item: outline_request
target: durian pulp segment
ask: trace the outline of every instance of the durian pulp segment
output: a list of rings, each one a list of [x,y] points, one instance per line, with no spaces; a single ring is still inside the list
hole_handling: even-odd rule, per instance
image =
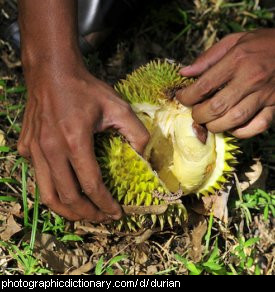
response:
[[[197,138],[192,126],[193,122],[190,108],[185,107],[175,101],[170,101],[161,107],[152,106],[144,104],[134,104],[133,108],[145,125],[151,134],[151,138],[145,152],[145,157],[150,163],[160,178],[171,192],[175,193],[181,189],[185,195],[192,193],[202,192],[214,185],[218,178],[223,175],[224,147],[223,136],[207,133],[209,134],[205,145]]]

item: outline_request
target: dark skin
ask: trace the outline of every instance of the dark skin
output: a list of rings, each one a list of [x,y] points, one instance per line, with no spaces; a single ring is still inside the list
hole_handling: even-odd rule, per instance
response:
[[[111,87],[92,76],[84,66],[78,46],[76,25],[76,4],[74,0],[38,0],[34,1],[19,0],[20,25],[22,40],[22,60],[26,84],[28,91],[28,99],[24,117],[22,130],[18,144],[18,152],[25,157],[31,157],[40,191],[41,201],[54,211],[70,220],[88,220],[94,222],[106,222],[112,219],[119,219],[122,214],[121,208],[103,184],[99,167],[96,161],[93,149],[93,133],[100,132],[110,128],[118,130],[131,144],[141,154],[149,138],[148,132],[132,111],[129,105],[120,99]]]
[[[193,118],[197,123],[206,125],[209,131],[216,133],[226,131],[230,131],[235,136],[239,138],[249,138],[263,132],[269,128],[274,120],[275,110],[275,29],[263,29],[257,31],[246,33],[238,33],[229,35],[200,56],[193,65],[182,69],[180,73],[185,76],[192,77],[200,76],[198,80],[191,86],[186,89],[178,91],[176,96],[184,105],[193,106]]]
[[[18,150],[21,155],[30,159],[34,167],[37,181],[40,191],[41,201],[54,211],[70,220],[88,220],[94,222],[107,222],[121,218],[122,213],[121,209],[103,184],[99,167],[96,161],[93,149],[93,134],[111,128],[118,130],[141,155],[149,139],[149,133],[132,111],[129,105],[120,99],[111,87],[92,76],[84,66],[78,46],[76,4],[74,0],[39,0],[33,1],[19,0],[19,19],[21,34],[22,61],[28,93],[28,97],[21,134],[18,143]],[[199,123],[204,124],[214,133],[229,130],[238,138],[247,138],[262,132],[269,127],[274,117],[275,107],[274,81],[275,77],[275,54],[273,49],[275,45],[275,30],[271,29],[255,32],[230,35],[207,51],[190,67],[182,69],[180,73],[186,76],[201,76],[190,88],[176,92],[178,100],[186,105],[193,105],[193,118]]]

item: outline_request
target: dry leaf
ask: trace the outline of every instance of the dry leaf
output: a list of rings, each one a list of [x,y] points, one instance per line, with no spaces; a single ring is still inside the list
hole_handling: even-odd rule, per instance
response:
[[[109,241],[107,236],[103,236],[99,235],[100,236],[93,236],[93,240],[92,242],[84,243],[83,246],[84,249],[89,251],[90,252],[94,255],[99,254],[106,254],[107,250],[109,253]]]
[[[4,132],[0,130],[0,146],[4,146],[5,144]]]
[[[18,203],[15,203],[15,205],[11,208],[10,213],[16,217],[21,218],[22,218],[23,214],[22,216],[21,207],[22,206]]]
[[[203,215],[208,216],[212,214],[217,218],[224,222],[224,223],[228,223],[228,211],[227,204],[229,196],[232,186],[228,186],[226,190],[222,191],[218,194],[202,197],[199,201],[195,201],[193,205],[190,207],[197,213]]]
[[[20,225],[15,221],[13,215],[10,215],[7,220],[6,225],[5,223],[5,228],[4,230],[0,235],[1,240],[6,241],[8,241],[11,237],[22,229]]]
[[[141,235],[139,235],[136,237],[134,239],[137,245],[138,244],[142,243],[149,239],[152,235],[153,233],[154,235],[154,230],[150,229],[145,230]]]
[[[1,58],[2,60],[9,69],[18,68],[16,67],[21,67],[21,65],[22,65],[20,61],[17,60],[14,62],[10,60],[8,54],[5,52],[3,52]]]
[[[190,255],[193,261],[196,262],[200,261],[202,256],[203,248],[202,244],[202,240],[207,230],[207,222],[205,218],[203,217],[202,216],[199,222],[194,228],[192,231],[191,236],[191,244],[192,248],[190,252]]]
[[[239,184],[242,191],[253,188],[253,189],[260,188],[265,189],[265,184],[267,176],[267,169],[263,167],[263,166],[260,160],[255,158],[254,160],[253,158],[253,163],[250,167],[249,165],[249,170],[247,171],[242,175],[239,177],[240,182]]]
[[[87,222],[81,222],[77,221],[76,223],[75,221],[74,227],[76,231],[75,233],[81,235],[89,233],[91,234],[104,235],[109,235],[111,234],[106,227],[107,226],[101,225],[95,226]]]
[[[86,273],[91,270],[95,267],[95,264],[91,262],[89,262],[85,264],[77,269],[76,269],[69,273],[69,275],[81,275]]]
[[[147,275],[155,275],[158,271],[157,266],[155,265],[151,265],[147,267]]]
[[[35,245],[35,255],[43,261],[47,263],[50,268],[58,272],[64,272],[70,268],[78,268],[83,265],[88,261],[88,257],[85,251],[81,249],[74,249],[72,250],[67,248],[64,244],[59,241],[53,236],[49,234],[37,234]]]
[[[134,257],[135,263],[143,265],[144,264],[147,262],[148,258],[147,253],[146,255],[145,251],[147,248],[145,244],[140,244],[142,245],[138,245],[136,249],[135,248]]]

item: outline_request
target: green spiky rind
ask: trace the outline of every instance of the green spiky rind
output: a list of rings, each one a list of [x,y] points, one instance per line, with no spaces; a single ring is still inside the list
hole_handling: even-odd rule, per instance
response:
[[[187,220],[187,209],[182,205],[173,204],[175,205],[169,205],[167,210],[164,214],[158,215],[153,214],[149,215],[137,215],[125,216],[120,220],[112,223],[112,228],[116,231],[123,231],[136,232],[142,229],[147,228],[152,229],[158,226],[162,231],[168,224],[172,229],[176,226],[182,226]]]
[[[153,196],[155,192],[163,196],[169,196],[169,192],[147,162],[133,150],[131,146],[119,136],[111,134],[102,134],[97,136],[96,141],[97,159],[102,171],[102,176],[105,184],[113,196],[120,204],[128,206],[146,206],[167,204],[165,201]],[[126,216],[118,222],[113,223],[114,229],[119,231],[123,230],[136,231],[146,226],[150,227],[159,226],[163,229],[167,222],[170,226],[174,224],[182,224],[187,219],[187,213],[183,205],[179,204],[169,205],[165,213],[160,215],[136,215]]]
[[[196,194],[198,198],[202,196],[207,196],[218,193],[219,192],[224,189],[225,185],[229,182],[230,178],[232,178],[232,175],[235,170],[234,166],[238,164],[237,155],[241,153],[240,148],[238,144],[238,140],[234,137],[227,133],[223,133],[224,139],[224,147],[225,151],[224,156],[224,166],[222,175],[219,176],[216,181],[214,185],[205,190],[201,191]]]
[[[126,80],[123,80],[116,85],[115,88],[122,98],[131,104],[140,103],[147,103],[157,105],[163,104],[171,94],[169,91],[170,89],[174,90],[181,87],[187,86],[193,81],[182,76],[178,73],[181,66],[173,63],[172,64],[166,60],[165,61],[157,60],[158,61],[153,61],[144,66],[141,67],[128,76],[127,74]]]

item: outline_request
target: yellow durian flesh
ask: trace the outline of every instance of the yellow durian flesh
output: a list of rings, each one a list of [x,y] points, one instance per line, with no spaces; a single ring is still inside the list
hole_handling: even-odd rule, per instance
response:
[[[151,138],[145,152],[145,157],[150,163],[152,167],[169,190],[174,193],[182,189],[184,195],[197,192],[200,188],[210,177],[215,168],[217,155],[215,142],[215,134],[209,133],[205,144],[200,141],[196,135],[193,128],[193,122],[191,109],[179,104],[175,101],[170,101],[155,110],[153,118],[153,122],[148,129],[150,132]],[[133,108],[138,112],[141,120],[148,125],[146,122],[148,115],[145,110],[148,108],[143,104],[135,104]],[[143,110],[143,116],[141,113]]]

